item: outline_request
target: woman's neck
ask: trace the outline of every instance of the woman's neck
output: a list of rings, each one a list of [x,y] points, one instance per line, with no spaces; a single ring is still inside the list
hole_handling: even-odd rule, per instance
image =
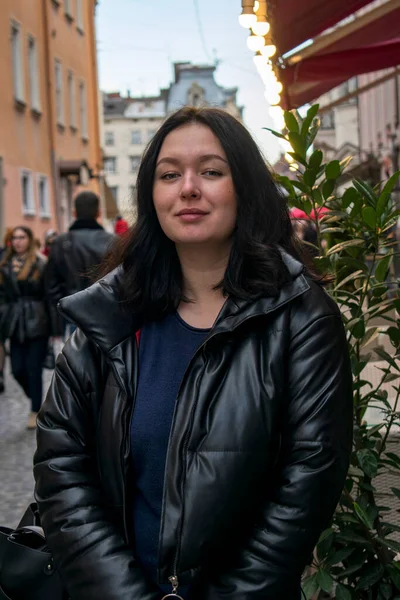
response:
[[[230,247],[215,249],[196,247],[182,249],[177,247],[178,256],[180,260],[183,278],[183,293],[188,302],[181,302],[178,311],[181,317],[192,326],[204,328],[212,327],[225,301],[225,298],[221,289],[214,289],[223,279],[229,259]]]

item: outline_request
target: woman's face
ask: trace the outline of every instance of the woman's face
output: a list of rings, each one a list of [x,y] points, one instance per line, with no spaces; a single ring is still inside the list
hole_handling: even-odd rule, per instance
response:
[[[237,208],[237,200],[229,164],[225,153],[218,139],[207,126],[193,123],[177,128],[166,136],[158,157],[153,187],[153,201],[160,225],[167,237],[178,245],[195,243],[222,244],[230,241],[236,224]]]
[[[18,228],[13,231],[11,239],[12,247],[15,253],[19,254],[23,254],[27,252],[30,245],[30,240],[28,236],[24,230]]]

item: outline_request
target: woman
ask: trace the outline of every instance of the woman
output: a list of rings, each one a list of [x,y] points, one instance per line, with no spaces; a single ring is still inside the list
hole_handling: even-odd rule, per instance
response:
[[[352,392],[346,340],[338,308],[301,262],[293,237],[288,211],[258,149],[247,130],[229,114],[215,109],[184,108],[168,118],[148,146],[138,174],[138,222],[108,265],[109,269],[122,264],[86,291],[61,301],[62,314],[79,327],[60,355],[52,385],[38,419],[38,446],[35,458],[36,497],[48,542],[71,600],[160,600],[163,596],[196,600],[290,600],[300,598],[300,579],[317,539],[332,515],[346,477],[352,438]]]
[[[10,339],[10,355],[12,374],[27,396],[31,401],[31,410],[28,421],[27,429],[36,429],[36,417],[41,405],[43,392],[42,375],[42,364],[47,350],[49,334],[49,317],[45,300],[44,283],[45,258],[36,252],[35,239],[30,228],[23,226],[18,226],[11,231],[11,243],[5,252],[0,263],[0,292],[2,296],[0,327],[0,337],[3,344],[6,339]]]

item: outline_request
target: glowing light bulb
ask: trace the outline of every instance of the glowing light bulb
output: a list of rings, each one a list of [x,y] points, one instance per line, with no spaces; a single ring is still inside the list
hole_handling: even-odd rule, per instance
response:
[[[250,35],[247,40],[247,44],[249,49],[254,52],[261,51],[261,50],[264,46],[265,41],[263,37],[254,35]]]
[[[246,7],[244,7],[241,15],[239,15],[239,24],[243,27],[247,29],[250,29],[257,21],[257,17],[252,10]]]
[[[272,106],[278,105],[280,102],[280,95],[274,89],[270,88],[265,90],[264,95],[268,103]]]
[[[274,56],[275,55],[277,50],[275,45],[271,44],[267,44],[269,45],[264,45],[262,49],[261,48],[262,53],[266,58],[270,58]]]
[[[270,24],[265,21],[258,21],[253,25],[252,26],[252,30],[254,34],[259,36],[263,36],[267,35],[270,29]]]
[[[257,0],[255,0],[254,5],[254,12],[257,12],[259,9],[259,1]]]

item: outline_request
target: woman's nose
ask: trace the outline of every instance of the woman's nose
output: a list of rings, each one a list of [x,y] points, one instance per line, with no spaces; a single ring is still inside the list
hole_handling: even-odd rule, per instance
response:
[[[183,175],[182,180],[181,194],[182,198],[196,198],[201,195],[200,191],[196,177],[192,174],[187,174]]]

